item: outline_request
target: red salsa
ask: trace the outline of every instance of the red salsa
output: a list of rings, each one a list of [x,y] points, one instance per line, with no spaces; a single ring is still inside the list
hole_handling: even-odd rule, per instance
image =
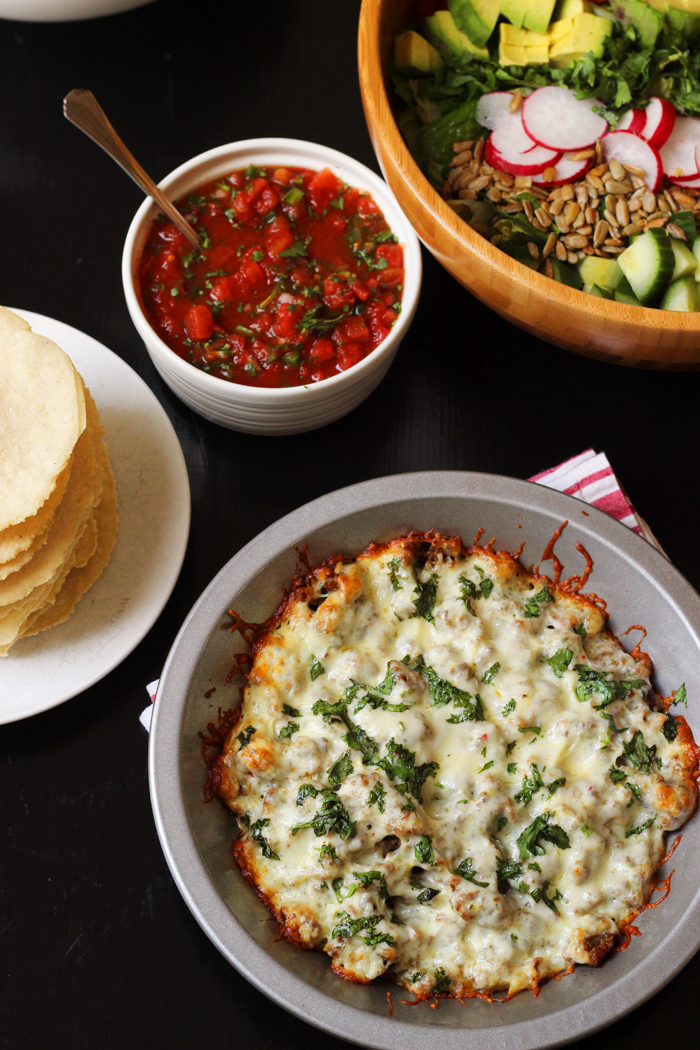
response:
[[[251,166],[204,185],[177,204],[179,209],[201,235],[202,251],[194,250],[174,225],[160,215],[154,222],[139,265],[139,284],[143,306],[150,323],[166,344],[186,361],[221,379],[257,387],[296,386],[320,381],[356,365],[386,337],[399,316],[404,278],[403,251],[371,196],[343,183],[328,169],[318,172],[300,168]]]

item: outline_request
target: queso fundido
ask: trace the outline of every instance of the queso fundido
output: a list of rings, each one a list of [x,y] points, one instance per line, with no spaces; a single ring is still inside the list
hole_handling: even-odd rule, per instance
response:
[[[197,230],[203,243],[201,251],[193,250],[175,226],[161,215],[154,221],[139,264],[138,285],[146,317],[160,338],[183,359],[218,378],[250,386],[286,387],[318,382],[341,372],[362,360],[388,335],[399,316],[404,279],[403,251],[371,196],[344,183],[328,169],[317,172],[301,168],[252,166],[206,183],[177,203],[180,210]]]

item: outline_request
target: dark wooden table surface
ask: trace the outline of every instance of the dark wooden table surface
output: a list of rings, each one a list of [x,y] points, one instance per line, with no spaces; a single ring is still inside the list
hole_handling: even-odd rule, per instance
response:
[[[185,452],[192,489],[192,530],[182,575],[161,618],[137,649],[101,683],[53,711],[0,729],[0,1045],[14,1050],[229,1046],[282,1050],[343,1045],[288,1015],[247,984],[207,940],[179,896],[160,851],[149,804],[146,767],[147,740],[137,718],[147,700],[144,685],[159,674],[172,640],[191,605],[221,566],[258,532],[287,512],[328,491],[372,477],[428,469],[466,469],[526,477],[590,446],[606,451],[627,490],[682,573],[700,586],[700,557],[694,501],[700,462],[698,374],[634,372],[590,361],[526,336],[467,295],[426,252],[422,303],[389,377],[357,411],[321,432],[287,438],[258,438],[223,430],[188,411],[160,381],[129,319],[121,288],[120,256],[127,227],[142,198],[140,192],[112,162],[62,117],[61,100],[74,86],[91,88],[132,150],[156,180],[196,153],[235,139],[272,134],[314,140],[346,152],[377,170],[358,91],[355,50],[359,0],[260,0],[246,4],[232,0],[161,0],[140,10],[91,22],[48,25],[0,21],[0,301],[55,317],[91,334],[123,357],[150,385],[168,412]],[[635,1050],[648,1046],[697,1047],[696,1013],[700,958],[696,958],[661,994],[606,1031],[577,1045],[583,1050]]]

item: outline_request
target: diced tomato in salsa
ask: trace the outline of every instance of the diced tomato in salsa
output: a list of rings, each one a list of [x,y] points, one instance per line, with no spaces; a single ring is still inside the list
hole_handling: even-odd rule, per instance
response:
[[[404,275],[403,252],[371,196],[344,184],[332,171],[252,166],[202,186],[177,205],[203,238],[201,251],[193,250],[173,224],[162,217],[154,222],[139,264],[139,284],[146,315],[158,334],[174,352],[197,367],[224,380],[262,387],[294,386],[320,381],[356,365],[388,335],[400,312]]]

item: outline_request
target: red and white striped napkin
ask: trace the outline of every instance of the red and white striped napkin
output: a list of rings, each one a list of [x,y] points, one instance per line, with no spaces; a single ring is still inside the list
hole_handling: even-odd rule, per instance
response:
[[[572,496],[607,513],[642,536],[660,551],[665,553],[646,523],[636,511],[623,490],[605,454],[589,449],[584,452],[554,467],[533,476],[529,480]],[[152,703],[141,713],[140,720],[146,731],[150,729],[152,711],[158,685],[157,679],[146,687]]]
[[[532,476],[529,480],[572,496],[603,511],[641,535],[661,552],[665,553],[643,518],[636,512],[615,475],[605,453],[596,453],[593,449],[589,449],[555,467]]]

